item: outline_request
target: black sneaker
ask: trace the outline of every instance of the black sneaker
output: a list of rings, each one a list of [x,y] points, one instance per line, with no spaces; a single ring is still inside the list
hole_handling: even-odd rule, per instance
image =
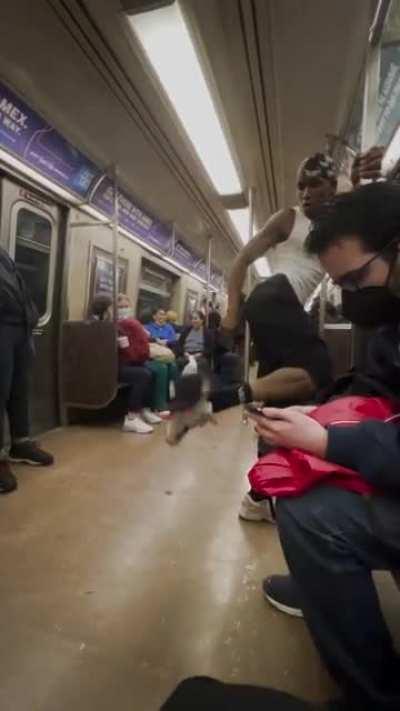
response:
[[[17,481],[15,477],[10,468],[8,461],[4,461],[0,460],[0,494],[6,494],[11,492],[17,489]]]
[[[25,463],[35,465],[47,466],[53,464],[54,460],[53,456],[49,453],[39,448],[35,441],[29,440],[26,440],[14,443],[11,448],[9,454],[9,460],[18,463]]]
[[[280,611],[289,615],[302,618],[303,614],[299,602],[299,597],[296,585],[294,581],[290,575],[275,575],[265,579],[262,584],[262,588],[264,596],[271,605]]]

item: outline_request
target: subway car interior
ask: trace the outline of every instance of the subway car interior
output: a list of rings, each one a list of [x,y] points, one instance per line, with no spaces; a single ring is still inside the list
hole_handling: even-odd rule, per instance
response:
[[[1,564],[0,707],[1,711],[156,711],[186,677],[209,676],[225,682],[275,688],[317,705],[337,696],[338,688],[319,655],[304,620],[287,617],[265,602],[260,582],[269,575],[288,572],[276,524],[265,521],[247,521],[238,517],[239,504],[249,488],[247,475],[257,459],[257,436],[241,405],[219,409],[203,427],[193,427],[177,446],[168,446],[167,435],[175,393],[173,372],[194,363],[200,346],[177,353],[182,337],[196,341],[198,319],[204,350],[212,314],[217,316],[214,336],[223,333],[231,272],[242,249],[274,214],[297,204],[297,170],[302,160],[317,153],[330,154],[337,168],[339,192],[350,192],[354,156],[375,146],[386,148],[382,165],[394,176],[400,155],[400,0],[34,0],[2,0],[0,14],[0,295],[10,298],[3,263],[14,266],[37,316],[29,330],[30,362],[12,366],[29,370],[30,437],[55,458],[50,467],[29,467],[17,455],[11,469],[19,487],[0,499]],[[323,276],[306,305],[332,358],[335,375],[341,376],[362,360],[370,331],[353,326],[342,314],[340,289]],[[146,332],[147,357],[160,367],[137,367],[153,384],[168,373],[164,394],[135,426],[122,355],[130,334],[120,326],[121,294],[138,338]],[[248,326],[243,323],[222,354],[207,354],[216,393],[255,378],[258,355],[251,346]],[[379,598],[395,643],[400,644],[400,592],[390,572],[374,572]],[[15,439],[4,358],[0,358],[1,402],[4,452],[23,446],[25,431]],[[242,293],[243,301],[274,273],[267,253],[249,266]],[[195,699],[176,709],[261,708],[255,705],[195,705]],[[0,303],[1,351],[12,323]],[[165,311],[169,314],[176,350],[164,335]]]

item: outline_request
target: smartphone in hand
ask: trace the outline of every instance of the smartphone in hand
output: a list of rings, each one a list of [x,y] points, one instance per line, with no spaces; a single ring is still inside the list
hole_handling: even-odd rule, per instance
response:
[[[260,404],[255,402],[245,403],[244,408],[249,414],[256,415],[262,417],[266,417],[263,413],[263,406]]]

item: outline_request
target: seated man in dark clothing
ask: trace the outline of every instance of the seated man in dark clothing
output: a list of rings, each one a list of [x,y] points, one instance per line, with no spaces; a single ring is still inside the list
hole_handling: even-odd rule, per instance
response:
[[[367,497],[327,485],[320,486],[298,497],[279,499],[277,507],[277,519],[282,547],[292,576],[274,576],[263,582],[264,595],[273,606],[290,614],[304,617],[323,660],[342,690],[344,708],[353,711],[393,711],[400,708],[400,661],[382,614],[371,571],[379,569],[391,571],[400,569],[400,431],[398,422],[370,420],[352,426],[338,425],[325,428],[300,410],[267,408],[257,422],[257,430],[268,445],[302,449],[323,459],[357,471],[377,492]],[[375,353],[375,365],[385,369],[385,378],[390,380],[394,397],[400,399],[399,329],[400,325],[400,185],[378,182],[337,197],[311,230],[308,247],[312,253],[318,255],[326,271],[342,289],[344,316],[354,323],[366,327],[382,327],[373,338],[370,352]]]
[[[37,310],[31,299],[24,282],[14,263],[5,251],[0,247],[0,420],[0,494],[8,493],[17,488],[17,481],[10,468],[9,461],[22,462],[38,465],[48,465],[53,463],[53,456],[40,449],[29,437],[29,379],[33,355],[32,331],[38,320]],[[8,456],[5,447],[5,417],[7,413],[12,445]]]

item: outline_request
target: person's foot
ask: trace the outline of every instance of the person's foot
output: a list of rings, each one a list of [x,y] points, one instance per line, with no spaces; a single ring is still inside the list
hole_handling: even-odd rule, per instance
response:
[[[150,408],[144,408],[141,413],[141,417],[144,421],[146,423],[150,425],[156,425],[161,423],[162,422],[162,418],[158,415],[150,410]]]
[[[9,453],[9,460],[16,463],[25,463],[33,465],[50,466],[54,461],[54,457],[49,453],[41,449],[37,444],[37,443],[31,440],[24,440],[22,441],[13,443]]]
[[[0,460],[0,494],[6,494],[11,492],[17,489],[17,480],[10,468],[8,461]]]
[[[128,432],[140,434],[149,434],[153,432],[154,428],[150,425],[145,422],[138,415],[131,418],[126,415],[123,426],[123,431]]]
[[[280,611],[286,614],[297,617],[303,617],[303,613],[301,609],[297,587],[293,579],[290,575],[274,575],[263,580],[262,587],[264,596],[271,605]]]
[[[248,521],[258,522],[265,521],[274,524],[275,522],[275,516],[273,502],[270,498],[259,501],[254,501],[249,493],[246,493],[242,499],[239,511],[239,518]]]

